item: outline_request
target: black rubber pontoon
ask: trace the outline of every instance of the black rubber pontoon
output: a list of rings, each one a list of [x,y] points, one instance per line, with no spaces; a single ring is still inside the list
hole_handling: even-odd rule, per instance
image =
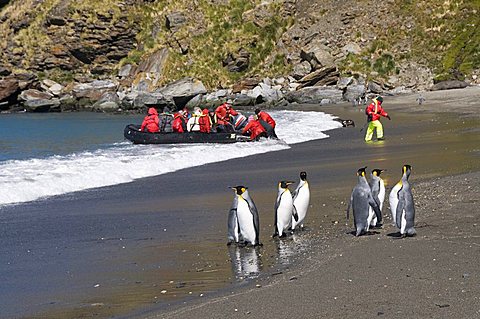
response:
[[[139,131],[140,125],[128,124],[124,130],[124,137],[135,144],[169,144],[192,143],[227,143],[244,142],[249,141],[249,137],[234,133],[206,133],[198,132],[172,133],[156,132],[154,133]]]

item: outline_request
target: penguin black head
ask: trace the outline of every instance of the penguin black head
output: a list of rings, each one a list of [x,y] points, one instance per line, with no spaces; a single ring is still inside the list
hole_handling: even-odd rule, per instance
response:
[[[382,169],[373,169],[372,171],[372,175],[376,176],[380,176],[383,171],[386,171]]]
[[[305,181],[307,177],[307,173],[303,171],[304,172],[300,172],[300,179],[303,181]]]
[[[402,169],[402,174],[406,174],[408,178],[409,174],[410,175],[412,168],[413,167],[407,164],[405,164]]]
[[[237,195],[241,195],[249,188],[241,185],[239,186],[231,187],[232,191],[233,189]]]
[[[364,167],[359,169],[358,168],[357,175],[358,176],[360,176],[365,177],[366,175],[366,170],[367,166]]]
[[[289,187],[288,186],[295,183],[296,182],[290,181],[282,181],[279,183],[281,188],[285,189]]]

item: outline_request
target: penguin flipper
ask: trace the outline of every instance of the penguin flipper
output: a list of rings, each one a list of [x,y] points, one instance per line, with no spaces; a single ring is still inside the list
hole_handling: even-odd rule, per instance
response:
[[[377,223],[380,224],[382,223],[382,215],[381,211],[377,202],[370,193],[369,199],[369,203],[370,205],[373,209],[377,218]]]
[[[404,196],[399,193],[400,194],[396,210],[396,224],[397,228],[401,229],[402,215],[403,212],[405,207],[405,200]]]
[[[296,222],[298,222],[299,219],[296,207],[294,205],[293,207],[292,214],[295,221]]]

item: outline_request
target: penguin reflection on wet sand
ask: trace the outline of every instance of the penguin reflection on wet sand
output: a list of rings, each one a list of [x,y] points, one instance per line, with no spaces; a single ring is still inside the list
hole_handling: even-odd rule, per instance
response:
[[[382,223],[382,217],[380,209],[377,203],[374,199],[369,185],[366,179],[366,166],[357,170],[358,182],[354,188],[351,195],[350,201],[347,208],[347,219],[349,219],[349,212],[351,207],[353,211],[355,231],[355,236],[359,236],[366,233],[369,228],[368,218],[369,212],[369,207],[372,207],[376,215],[378,224]]]
[[[251,245],[253,246],[260,245],[259,238],[259,218],[257,209],[253,201],[250,197],[246,186],[236,186],[231,188],[234,190],[235,194],[231,209],[230,208],[228,219],[228,244],[237,243],[241,245]]]
[[[389,196],[391,210],[395,225],[400,229],[400,234],[403,236],[415,236],[416,232],[414,228],[415,208],[413,197],[408,179],[411,173],[412,167],[409,165],[404,165],[402,169],[402,177],[392,190]]]
[[[277,236],[282,237],[286,236],[286,232],[291,230],[292,222],[292,216],[298,223],[298,216],[293,205],[293,200],[292,195],[288,187],[290,185],[295,183],[291,181],[281,181],[278,185],[278,193],[275,205],[275,231],[273,237]]]
[[[307,172],[300,172],[300,181],[296,189],[292,194],[293,198],[293,206],[297,213],[298,217],[298,222],[292,215],[292,230],[294,231],[298,225],[302,231],[304,228],[304,221],[308,208],[310,199],[310,195],[309,184],[307,180]]]
[[[385,185],[383,180],[380,176],[384,170],[380,169],[373,169],[371,173],[371,179],[369,183],[373,197],[376,201],[379,206],[381,212],[382,211],[385,195]],[[368,220],[369,226],[376,227],[378,222],[374,211],[372,207],[369,207],[369,213]]]

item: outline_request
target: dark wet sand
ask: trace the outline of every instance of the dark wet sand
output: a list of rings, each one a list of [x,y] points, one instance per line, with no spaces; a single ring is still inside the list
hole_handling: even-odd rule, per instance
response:
[[[3,248],[11,259],[1,269],[2,279],[11,289],[5,289],[7,301],[18,302],[19,295],[37,308],[34,315],[19,311],[23,316],[41,318],[119,317],[178,318],[225,318],[225,317],[252,316],[265,318],[300,317],[474,317],[478,312],[478,257],[480,243],[477,226],[471,222],[478,217],[479,117],[466,114],[480,106],[463,101],[463,96],[468,95],[467,101],[480,101],[480,89],[451,91],[452,96],[462,96],[462,101],[469,106],[457,107],[458,97],[436,99],[437,95],[424,95],[428,99],[421,109],[414,106],[415,97],[385,97],[385,106],[393,121],[384,120],[386,142],[364,144],[363,133],[359,132],[364,120],[363,108],[348,105],[321,108],[303,106],[355,120],[357,127],[327,132],[332,138],[293,145],[291,149],[206,165],[127,184],[64,196],[7,209],[5,216],[15,216],[15,225],[1,232],[7,243]],[[375,235],[356,238],[347,233],[353,228],[345,223],[346,200],[356,182],[355,170],[366,165],[386,169],[384,178],[388,189],[399,179],[403,163],[413,165],[411,180],[417,201],[418,236],[400,241],[387,235],[396,231],[388,225]],[[311,208],[306,222],[310,230],[286,240],[271,240],[276,183],[283,179],[297,180],[301,170],[307,171],[312,189]],[[226,249],[226,214],[233,196],[227,185],[247,184],[260,212],[262,248],[259,249]],[[43,287],[52,281],[53,291],[33,287],[30,296],[20,290],[31,282]],[[438,205],[438,199],[447,200],[459,182],[465,185],[456,192],[459,197]],[[250,271],[260,271],[262,275],[248,283],[242,280]],[[384,214],[388,213],[388,202],[384,206]]]

